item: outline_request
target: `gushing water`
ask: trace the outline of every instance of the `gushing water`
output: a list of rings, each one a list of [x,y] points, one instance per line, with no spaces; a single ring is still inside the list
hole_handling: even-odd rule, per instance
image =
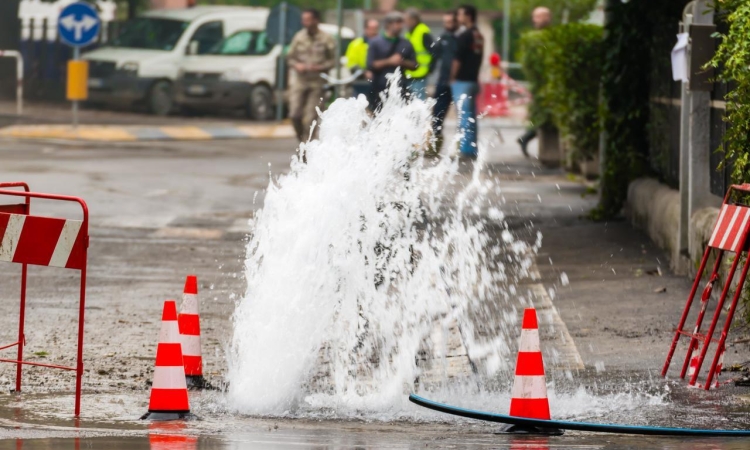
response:
[[[247,291],[236,307],[228,371],[230,408],[244,413],[264,415],[296,415],[313,413],[338,417],[396,417],[406,412],[406,394],[413,390],[438,389],[453,396],[488,389],[495,375],[512,367],[509,344],[517,341],[519,308],[532,300],[515,287],[521,278],[527,277],[542,236],[533,232],[530,244],[516,239],[505,224],[503,211],[489,197],[500,189],[480,172],[482,154],[473,171],[465,174],[455,159],[425,160],[421,155],[429,143],[431,126],[430,102],[400,100],[393,85],[380,113],[374,117],[367,115],[365,99],[338,99],[321,117],[320,138],[300,146],[307,162],[295,157],[289,173],[270,182],[262,210],[255,217],[246,260]]]

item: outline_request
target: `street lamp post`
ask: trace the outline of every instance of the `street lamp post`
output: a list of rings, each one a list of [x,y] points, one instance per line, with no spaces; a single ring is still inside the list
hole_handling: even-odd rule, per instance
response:
[[[503,0],[503,26],[502,49],[502,58],[504,63],[507,64],[510,62],[509,56],[510,46],[510,24],[511,4],[511,0]]]

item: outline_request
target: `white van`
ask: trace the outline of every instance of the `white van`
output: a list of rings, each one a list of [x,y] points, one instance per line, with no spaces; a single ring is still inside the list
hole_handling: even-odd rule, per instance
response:
[[[269,9],[235,6],[197,6],[189,9],[156,10],[147,12],[135,19],[124,24],[117,36],[105,46],[85,54],[83,58],[89,61],[89,101],[96,103],[145,104],[153,114],[164,115],[169,113],[173,106],[173,83],[176,79],[183,59],[190,53],[208,53],[227,37],[243,29],[264,29]]]
[[[282,49],[280,45],[270,46],[263,26],[257,27],[247,27],[229,36],[210,53],[193,55],[184,59],[179,78],[175,84],[174,97],[175,103],[184,110],[212,111],[232,109],[245,111],[252,120],[268,120],[274,117],[276,100],[274,92],[277,86],[279,57]],[[342,27],[342,54],[356,34],[349,28]],[[331,24],[320,24],[320,30],[337,37],[338,27]],[[348,72],[342,63],[343,77],[347,76]]]

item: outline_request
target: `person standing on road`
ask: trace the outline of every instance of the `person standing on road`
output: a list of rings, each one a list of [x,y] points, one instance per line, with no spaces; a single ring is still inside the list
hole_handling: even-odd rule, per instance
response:
[[[373,75],[367,71],[367,54],[370,41],[378,36],[380,25],[376,19],[369,19],[365,21],[364,32],[364,36],[355,39],[348,45],[346,53],[347,66],[352,73],[361,70],[365,73],[352,83],[353,95],[355,98],[362,94],[368,97],[370,90],[370,83]]]
[[[410,8],[405,12],[406,18],[405,22],[407,27],[406,38],[412,45],[416,54],[417,67],[412,70],[406,70],[406,75],[408,79],[408,85],[412,98],[417,98],[423,100],[427,99],[427,78],[433,69],[434,55],[434,40],[431,34],[430,28],[422,22],[419,12],[415,8]]]
[[[443,138],[443,123],[452,100],[451,90],[450,86],[452,62],[456,51],[456,38],[455,34],[458,28],[458,25],[455,11],[451,11],[443,15],[444,31],[435,43],[436,52],[436,60],[439,65],[438,72],[438,78],[434,93],[435,103],[433,110],[433,134],[436,140],[433,153],[438,154],[442,146]]]
[[[536,7],[532,13],[532,22],[534,29],[541,30],[548,27],[551,23],[551,13],[548,7]],[[537,135],[537,130],[539,123],[537,126],[531,125],[526,131],[517,141],[521,147],[521,150],[525,157],[529,157],[527,147],[530,141],[534,139]]]
[[[417,67],[416,55],[410,42],[400,36],[403,29],[404,21],[403,16],[397,12],[391,12],[384,18],[384,31],[382,35],[375,38],[369,43],[367,62],[367,68],[372,74],[372,97],[371,110],[375,111],[380,108],[382,100],[380,94],[386,91],[388,80],[397,69],[413,69]],[[399,81],[399,86],[402,97],[404,95],[405,79],[403,74]]]
[[[461,136],[459,146],[460,156],[465,158],[476,159],[478,151],[477,139],[476,105],[475,98],[479,91],[478,79],[483,57],[484,38],[476,26],[477,10],[473,5],[461,5],[457,11],[457,19],[463,29],[457,37],[456,50],[452,63],[451,78],[451,88],[453,100],[458,114],[458,130]]]
[[[320,13],[315,9],[305,9],[301,17],[303,29],[296,33],[291,42],[287,58],[289,66],[294,70],[296,76],[291,78],[290,89],[290,117],[298,139],[302,142],[310,136],[310,129],[317,115],[316,108],[324,94],[324,86],[325,82],[320,75],[329,71],[335,66],[335,51],[336,45],[333,37],[319,29]]]

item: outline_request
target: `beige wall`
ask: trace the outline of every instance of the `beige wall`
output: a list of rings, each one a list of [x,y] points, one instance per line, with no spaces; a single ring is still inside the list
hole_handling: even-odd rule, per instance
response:
[[[152,9],[168,9],[185,8],[187,5],[187,0],[151,0],[151,5]]]

